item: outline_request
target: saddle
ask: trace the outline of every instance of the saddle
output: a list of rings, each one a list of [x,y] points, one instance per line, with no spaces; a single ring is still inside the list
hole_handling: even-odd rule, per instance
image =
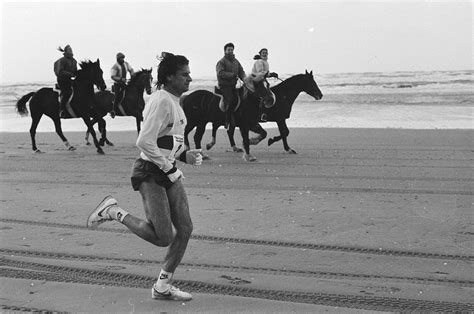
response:
[[[77,116],[71,106],[71,101],[74,96],[74,87],[71,87],[72,92],[65,104],[66,113],[66,117],[64,118],[77,118]],[[63,97],[63,96],[62,92],[58,84],[56,82],[55,87],[55,89],[58,93],[58,101],[60,104]]]
[[[244,83],[247,88],[248,92],[256,93],[255,92],[255,83],[261,81],[265,79],[265,75],[263,74],[252,74],[244,78]],[[269,108],[273,107],[276,102],[276,97],[274,93],[270,90],[269,89],[270,92],[273,96],[273,102],[271,103],[265,103],[262,99],[261,102],[265,108]]]

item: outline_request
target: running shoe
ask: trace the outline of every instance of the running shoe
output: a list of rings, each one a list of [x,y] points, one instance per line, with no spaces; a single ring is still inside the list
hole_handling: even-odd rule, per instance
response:
[[[92,212],[89,216],[87,220],[87,227],[91,228],[95,228],[104,222],[113,220],[113,218],[109,215],[107,210],[112,206],[117,204],[117,200],[110,196],[106,196],[103,200]]]
[[[169,288],[164,292],[158,292],[154,284],[152,288],[152,299],[167,300],[184,301],[188,301],[192,299],[192,295],[189,293],[182,291],[179,289],[169,284]]]

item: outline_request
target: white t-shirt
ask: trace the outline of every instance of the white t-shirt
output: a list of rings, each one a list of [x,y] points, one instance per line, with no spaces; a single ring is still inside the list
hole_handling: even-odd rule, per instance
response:
[[[162,170],[166,172],[172,169],[174,160],[184,151],[184,130],[187,122],[185,114],[179,103],[178,97],[164,90],[158,90],[148,99],[143,112],[144,121],[136,143],[137,147],[141,150],[140,157],[145,160],[153,162]],[[158,147],[157,140],[169,135],[173,136],[173,147],[167,149]]]

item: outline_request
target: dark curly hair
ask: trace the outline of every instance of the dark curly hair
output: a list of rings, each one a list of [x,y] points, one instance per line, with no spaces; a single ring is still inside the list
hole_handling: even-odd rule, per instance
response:
[[[164,51],[161,55],[161,60],[158,66],[157,75],[157,81],[156,86],[166,85],[168,82],[167,77],[176,73],[181,66],[189,65],[189,60],[185,56],[179,55],[175,55]]]
[[[235,48],[233,43],[230,42],[230,43],[225,44],[224,49],[225,52],[227,48],[230,47]]]

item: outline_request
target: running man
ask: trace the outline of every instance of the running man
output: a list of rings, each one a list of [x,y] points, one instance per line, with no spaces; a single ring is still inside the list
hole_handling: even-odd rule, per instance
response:
[[[143,113],[144,119],[143,126],[136,143],[141,152],[139,158],[133,163],[131,180],[133,189],[140,192],[145,210],[146,220],[141,219],[130,214],[119,206],[116,200],[110,196],[106,197],[90,215],[87,221],[87,226],[93,228],[107,221],[115,220],[123,224],[139,237],[159,247],[169,247],[156,283],[152,286],[152,298],[184,301],[191,300],[191,294],[180,290],[170,284],[173,274],[183,258],[193,227],[189,211],[187,196],[181,181],[184,177],[182,171],[176,167],[176,159],[194,165],[200,165],[202,161],[202,156],[199,150],[191,150],[184,152],[184,130],[186,123],[186,117],[179,103],[180,96],[189,89],[189,85],[192,80],[190,76],[189,62],[186,57],[167,53],[158,65],[158,85],[163,85],[162,89],[155,91],[147,102]],[[173,226],[176,232],[173,236]]]

